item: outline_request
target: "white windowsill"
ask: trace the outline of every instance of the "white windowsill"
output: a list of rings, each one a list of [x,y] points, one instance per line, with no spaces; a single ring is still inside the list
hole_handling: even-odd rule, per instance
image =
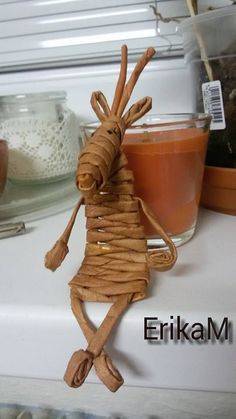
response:
[[[226,316],[233,323],[235,337],[236,322],[235,242],[235,217],[201,209],[197,232],[194,238],[178,250],[179,257],[176,265],[170,272],[153,274],[148,297],[143,301],[132,304],[121,320],[108,345],[108,350],[128,385],[149,387],[236,392],[235,342],[213,343],[177,343],[169,342],[156,345],[143,340],[143,320],[145,316],[157,316],[164,321],[168,321],[171,315],[180,315],[185,321],[206,323],[208,315],[220,323]],[[61,233],[70,215],[70,211],[27,224],[28,233],[22,236],[1,240],[0,315],[1,344],[0,375],[61,380],[68,360],[74,351],[85,346],[85,341],[70,310],[69,289],[67,284],[78,268],[82,259],[85,240],[85,220],[82,209],[72,234],[70,246],[71,251],[61,268],[54,273],[46,270],[43,265],[44,255]],[[107,304],[91,303],[86,305],[88,313],[97,325],[101,322],[108,308]],[[91,373],[87,382],[97,382],[96,376]]]

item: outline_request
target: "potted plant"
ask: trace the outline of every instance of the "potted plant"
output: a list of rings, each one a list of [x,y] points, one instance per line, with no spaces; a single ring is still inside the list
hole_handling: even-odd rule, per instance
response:
[[[207,154],[201,201],[202,205],[208,208],[225,213],[236,215],[236,6],[230,6],[197,15],[192,6],[192,0],[186,0],[192,17],[184,21],[181,26],[183,35],[185,52],[187,60],[191,66],[196,94],[196,107],[198,111],[204,111],[212,114],[212,122]]]

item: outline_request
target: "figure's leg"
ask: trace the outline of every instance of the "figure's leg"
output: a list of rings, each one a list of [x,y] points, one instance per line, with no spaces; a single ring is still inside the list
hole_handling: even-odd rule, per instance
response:
[[[72,310],[88,342],[88,346],[86,351],[80,350],[74,353],[68,365],[64,378],[68,385],[74,387],[79,387],[85,380],[93,364],[94,364],[97,374],[100,379],[110,390],[114,392],[123,384],[123,379],[118,370],[114,367],[110,358],[103,349],[103,347],[113,328],[118,319],[129,303],[132,295],[124,295],[119,297],[109,310],[107,315],[97,331],[91,324],[85,314],[82,307],[82,303],[72,286],[71,295],[71,302]]]

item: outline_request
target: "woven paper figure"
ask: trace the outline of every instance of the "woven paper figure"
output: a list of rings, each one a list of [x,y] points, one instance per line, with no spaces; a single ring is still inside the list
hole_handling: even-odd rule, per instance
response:
[[[93,365],[100,380],[112,391],[116,391],[123,383],[123,378],[114,366],[104,347],[109,336],[118,319],[130,303],[144,298],[149,280],[149,267],[163,272],[172,267],[176,260],[176,248],[160,226],[155,216],[143,201],[134,195],[134,180],[132,171],[127,169],[127,160],[122,149],[122,140],[126,129],[151,109],[151,97],[146,97],[137,102],[123,115],[124,110],[140,74],[155,52],[154,48],[148,48],[136,65],[126,84],[127,62],[127,47],[123,46],[121,52],[121,68],[111,109],[101,91],[92,93],[91,105],[102,124],[87,142],[79,158],[76,181],[82,196],[65,231],[46,257],[46,267],[54,271],[61,263],[68,251],[67,243],[80,205],[85,203],[85,210],[87,234],[85,252],[81,267],[70,282],[72,310],[88,342],[86,350],[79,350],[74,353],[68,365],[64,378],[69,386],[78,387],[83,383]],[[149,253],[143,227],[140,223],[140,207],[166,243],[167,250],[159,249]],[[83,310],[83,301],[110,302],[111,306],[105,318],[97,330],[92,325]]]

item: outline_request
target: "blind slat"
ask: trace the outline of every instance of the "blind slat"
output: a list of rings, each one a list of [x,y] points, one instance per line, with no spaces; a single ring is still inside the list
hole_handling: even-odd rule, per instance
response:
[[[53,50],[45,50],[45,55],[40,57],[37,51],[31,51],[31,59],[29,64],[28,56],[28,52],[15,53],[14,58],[6,53],[4,63],[1,64],[2,72],[11,71],[15,68],[18,69],[32,69],[47,68],[60,67],[62,62],[61,57],[62,53],[64,56],[63,66],[69,65],[92,64],[100,63],[102,58],[102,63],[120,61],[120,51],[121,41],[114,41],[106,44],[106,50],[103,49],[102,46],[98,44],[96,52],[91,48],[86,45],[81,46],[79,55],[75,53],[74,47],[65,47],[60,49],[60,54],[58,54],[57,49]],[[124,40],[129,49],[129,61],[132,61],[132,56],[136,60],[145,49],[151,46],[155,47],[157,51],[157,58],[172,56],[172,51],[169,50],[170,44],[168,41],[162,38],[158,38],[156,45],[153,37],[149,37],[141,40]],[[173,54],[177,56],[182,55],[182,43],[176,44]]]
[[[0,51],[4,60],[4,53],[13,54],[16,52],[38,50],[38,53],[43,56],[46,48],[48,48],[52,51],[61,47],[74,46],[78,52],[81,45],[85,45],[93,51],[94,48],[97,49],[97,45],[105,42],[107,43],[113,40],[119,40],[121,41],[125,39],[134,38],[138,39],[150,35],[154,37],[156,36],[155,22],[146,21],[148,22],[140,22],[134,23],[104,26],[105,27],[85,28],[82,30],[77,30],[62,32],[55,32],[51,34],[47,34],[43,33],[30,36],[25,36],[8,38],[6,43],[6,39],[0,39]],[[102,45],[102,46],[104,50],[104,45]]]
[[[21,19],[42,16],[48,16],[58,14],[74,12],[79,12],[83,11],[90,10],[94,11],[95,13],[99,10],[108,8],[112,7],[116,7],[120,5],[132,5],[135,7],[138,5],[148,3],[143,0],[128,0],[124,1],[114,0],[67,0],[61,1],[57,0],[18,0],[17,2],[8,4],[0,4],[0,21],[9,20]],[[154,0],[152,3],[155,4]]]
[[[103,27],[107,25],[115,25],[118,23],[130,23],[151,20],[155,20],[152,10],[149,6],[150,2],[149,3],[135,7],[131,6],[120,6],[115,8],[106,8],[105,10],[93,11],[81,11],[78,13],[55,14],[50,16],[41,16],[32,18],[9,21],[0,23],[0,37],[2,38],[15,37],[27,35],[33,36],[36,34],[46,34],[50,37],[50,33],[63,31],[78,30],[97,27]]]

